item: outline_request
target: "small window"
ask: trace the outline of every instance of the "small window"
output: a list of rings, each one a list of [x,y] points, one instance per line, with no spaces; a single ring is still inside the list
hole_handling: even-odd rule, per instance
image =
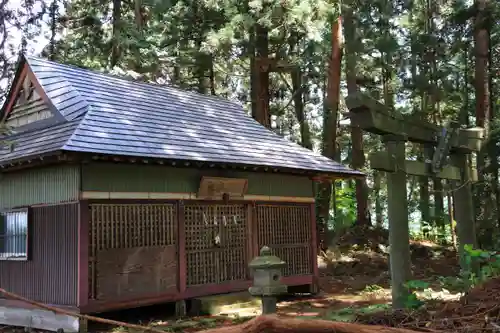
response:
[[[28,212],[27,208],[22,210],[15,210],[0,213],[0,260],[29,260],[29,243],[30,239],[29,234]]]

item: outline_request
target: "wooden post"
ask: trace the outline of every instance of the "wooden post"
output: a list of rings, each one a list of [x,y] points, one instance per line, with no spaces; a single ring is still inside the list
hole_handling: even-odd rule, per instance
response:
[[[178,289],[180,293],[184,293],[187,288],[187,269],[186,246],[185,218],[184,202],[181,200],[177,203],[178,225]]]
[[[255,203],[251,203],[246,206],[247,212],[247,222],[246,220],[247,226],[247,249],[246,262],[250,262],[253,258],[255,256],[254,253],[254,240],[255,236],[254,231],[254,225],[253,221],[254,217],[254,207]],[[250,270],[247,270],[246,278],[249,279],[251,278],[251,274]]]
[[[313,282],[310,289],[311,294],[316,294],[319,289],[318,282],[319,278],[318,255],[317,229],[316,218],[316,208],[315,204],[311,204],[310,207],[311,231],[311,244],[310,244],[312,252],[311,258],[312,262]]]
[[[89,226],[90,222],[89,213],[90,209],[88,200],[82,200],[79,204],[78,234],[78,273],[77,304],[79,308],[84,307],[88,304],[89,296]]]
[[[460,260],[460,264],[463,269],[468,268],[465,260],[464,245],[469,244],[476,248],[476,235],[473,206],[471,185],[473,180],[467,154],[463,153],[455,153],[451,155],[452,162],[461,170],[461,181],[455,183],[453,194],[453,199],[455,203],[455,211],[457,223],[457,229],[458,247]]]
[[[186,245],[185,218],[185,208],[183,200],[179,200],[177,203],[178,227],[177,234],[178,242],[178,290],[180,294],[186,293],[187,285],[187,268]],[[186,301],[184,300],[178,300],[175,305],[176,317],[183,317],[187,314]]]
[[[404,302],[407,291],[404,285],[410,278],[411,273],[410,260],[409,235],[407,198],[405,163],[405,146],[403,137],[395,135],[388,135],[383,137],[390,158],[395,167],[395,171],[387,174],[388,200],[389,234],[390,256],[390,265],[392,289],[392,300],[393,308],[398,309],[404,307]]]

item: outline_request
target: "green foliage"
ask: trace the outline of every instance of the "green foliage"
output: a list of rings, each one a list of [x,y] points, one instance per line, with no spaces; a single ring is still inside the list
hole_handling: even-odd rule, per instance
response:
[[[354,225],[356,218],[356,206],[355,189],[350,186],[343,186],[335,188],[335,201],[336,209],[330,217],[329,225],[329,229],[334,230],[337,234],[348,228]]]
[[[367,285],[362,292],[365,293],[371,293],[379,291],[384,289],[381,286],[377,285]]]
[[[467,276],[469,280],[469,286],[473,287],[486,281],[491,278],[500,276],[500,255],[496,252],[485,251],[480,249],[474,249],[470,244],[464,245],[465,255],[465,261],[470,270],[464,272],[464,276]],[[474,269],[479,265],[479,270]]]
[[[438,281],[443,288],[449,291],[463,293],[472,288],[483,283],[492,278],[500,276],[500,254],[492,252],[476,249],[469,245],[464,245],[464,252],[465,260],[469,268],[460,272],[459,276],[453,277],[439,277]],[[406,308],[413,309],[418,308],[424,304],[423,300],[418,299],[416,292],[427,290],[431,285],[427,282],[417,280],[407,281],[405,285],[408,292],[404,302]],[[477,270],[473,267],[480,267]]]
[[[420,228],[411,230],[410,235],[411,239],[418,241],[430,241],[442,245],[447,245],[451,244],[452,234],[451,225],[447,224],[438,228],[434,222],[419,221]]]
[[[496,252],[486,251],[479,249],[475,249],[470,245],[466,244],[464,247],[464,259],[468,268],[460,272],[459,276],[455,277],[441,277],[439,280],[442,286],[448,290],[455,291],[463,293],[472,288],[483,283],[492,278],[500,276],[500,255]]]
[[[422,306],[424,303],[422,300],[418,299],[416,292],[424,290],[429,288],[429,283],[423,281],[417,280],[412,280],[405,283],[405,287],[407,290],[407,295],[405,296],[404,303],[405,308],[410,309],[416,309]]]
[[[404,304],[405,308],[410,309],[417,309],[424,305],[424,302],[417,297],[416,293],[410,293],[405,297]]]
[[[458,275],[460,276],[454,276],[440,277],[439,276],[438,281],[443,288],[450,291],[451,292],[455,292],[462,293],[468,290],[470,286],[469,278],[469,274],[467,274],[463,272],[462,272]]]

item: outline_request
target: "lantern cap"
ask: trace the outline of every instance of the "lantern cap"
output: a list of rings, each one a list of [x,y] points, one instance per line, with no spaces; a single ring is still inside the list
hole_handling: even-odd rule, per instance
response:
[[[249,267],[253,269],[279,268],[283,267],[287,264],[276,256],[272,255],[271,249],[267,246],[263,246],[260,251],[259,256],[256,257],[250,262]]]

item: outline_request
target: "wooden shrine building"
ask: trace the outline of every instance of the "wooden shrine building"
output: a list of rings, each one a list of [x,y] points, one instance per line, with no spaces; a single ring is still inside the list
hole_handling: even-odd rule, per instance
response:
[[[23,57],[20,61],[10,92],[0,114],[3,123],[13,130],[1,138],[0,159],[0,287],[29,299],[83,313],[90,313],[186,299],[214,294],[245,290],[250,285],[249,262],[263,245],[268,245],[286,264],[283,282],[289,285],[313,285],[318,275],[315,244],[316,236],[313,181],[317,178],[357,176],[361,174],[287,140],[260,125],[245,113],[242,107],[227,100],[157,85],[135,82],[37,58]],[[4,298],[0,302],[0,324],[9,318],[9,308],[34,319],[32,309],[19,302]],[[32,323],[34,327],[56,329],[48,324]],[[71,322],[66,332],[79,325]],[[17,315],[13,321],[23,324]]]

